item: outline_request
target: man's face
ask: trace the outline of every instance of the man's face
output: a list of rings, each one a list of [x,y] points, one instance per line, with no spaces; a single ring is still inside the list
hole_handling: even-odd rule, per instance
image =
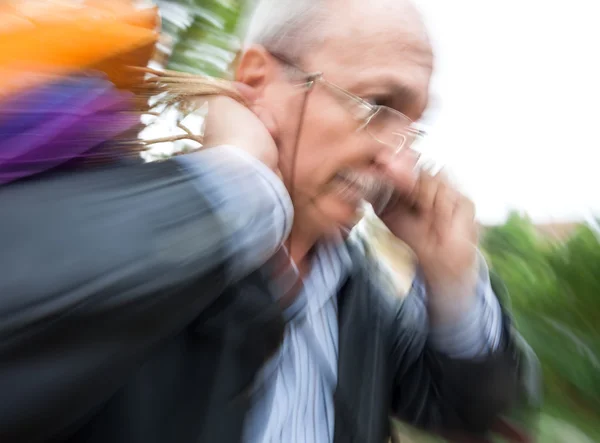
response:
[[[303,80],[302,74],[296,75],[284,69],[273,58],[274,72],[266,75],[272,80],[262,89],[260,105],[270,110],[273,121],[274,133],[279,148],[281,171],[294,203],[296,224],[322,234],[354,224],[366,189],[374,186],[374,178],[382,178],[381,171],[394,154],[394,149],[377,142],[361,126],[356,107],[351,101],[346,101],[318,81],[309,93],[303,118],[302,108],[306,90],[299,85]],[[324,79],[374,104],[387,106],[401,112],[413,120],[418,120],[427,106],[429,83],[432,71],[432,54],[417,17],[412,25],[409,20],[395,20],[380,12],[340,11],[345,17],[338,16],[336,20],[340,25],[321,47],[309,52],[299,64],[304,72],[321,72]],[[402,151],[399,155],[403,160],[406,188],[403,192],[409,193],[414,183],[413,169],[416,158],[407,151]],[[347,180],[349,173],[353,180]]]

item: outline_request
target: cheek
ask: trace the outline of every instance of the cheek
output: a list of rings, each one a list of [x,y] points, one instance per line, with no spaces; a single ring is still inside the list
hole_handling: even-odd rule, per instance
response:
[[[343,163],[348,144],[352,142],[352,136],[356,128],[352,125],[354,122],[349,113],[336,102],[332,103],[319,97],[316,94],[309,96],[300,133],[298,131],[300,120],[300,114],[301,102],[296,104],[297,112],[290,108],[286,110],[285,142],[280,153],[282,168],[286,169],[289,176],[293,164],[296,184],[303,187],[318,187],[329,181]]]
[[[337,169],[352,150],[354,145],[357,141],[355,135],[356,123],[348,111],[336,101],[324,100],[315,100],[307,106],[301,139],[302,154],[306,154],[305,163],[316,170]]]

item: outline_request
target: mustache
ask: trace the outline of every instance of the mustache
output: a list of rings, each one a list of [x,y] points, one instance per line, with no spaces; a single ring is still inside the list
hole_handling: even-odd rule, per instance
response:
[[[376,213],[380,213],[390,201],[394,195],[395,189],[393,185],[386,180],[375,175],[363,173],[352,170],[344,170],[337,175],[344,181],[346,186],[344,189],[351,187],[358,189],[364,197],[364,200],[370,203]]]

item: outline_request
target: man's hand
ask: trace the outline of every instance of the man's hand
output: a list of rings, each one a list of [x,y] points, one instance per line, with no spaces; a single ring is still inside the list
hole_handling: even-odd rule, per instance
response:
[[[278,152],[270,130],[273,126],[271,117],[256,101],[254,91],[251,87],[241,84],[236,84],[239,91],[249,104],[249,108],[231,98],[222,96],[211,97],[206,100],[208,104],[208,114],[205,120],[204,146],[211,147],[222,145],[232,145],[245,151],[265,164],[275,172],[278,168]]]
[[[381,217],[391,232],[413,249],[421,266],[431,296],[433,316],[438,306],[440,312],[464,312],[462,308],[468,306],[475,294],[475,287],[477,279],[477,252],[476,247],[478,230],[474,219],[475,211],[473,203],[451,186],[441,173],[434,176],[424,170],[416,180],[411,193],[385,209]],[[392,161],[389,175],[393,178],[394,165]]]

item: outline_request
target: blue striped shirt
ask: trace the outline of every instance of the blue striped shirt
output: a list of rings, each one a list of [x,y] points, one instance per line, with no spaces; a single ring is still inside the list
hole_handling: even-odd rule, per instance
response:
[[[288,322],[283,343],[278,353],[265,364],[255,380],[252,406],[246,418],[244,443],[283,442],[302,442],[329,443],[333,441],[334,423],[334,393],[337,381],[338,335],[337,304],[336,294],[348,276],[351,264],[350,257],[341,236],[316,245],[312,266],[295,301],[287,310]],[[180,157],[186,166],[195,168],[201,176],[200,185],[204,194],[208,196],[226,228],[231,230],[230,256],[232,265],[231,278],[238,279],[263,265],[289,235],[293,213],[292,205],[286,190],[277,176],[264,165],[235,147],[225,146]],[[459,358],[474,357],[498,346],[501,335],[501,311],[490,285],[487,268],[481,257],[476,301],[459,321],[431,327],[430,336],[433,346],[451,356]],[[427,316],[427,296],[422,278],[418,276],[404,302],[415,316]]]

